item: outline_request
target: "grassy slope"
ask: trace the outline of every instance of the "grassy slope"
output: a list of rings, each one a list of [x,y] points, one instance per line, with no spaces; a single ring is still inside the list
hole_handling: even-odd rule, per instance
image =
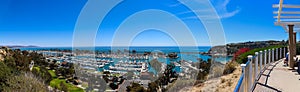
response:
[[[56,78],[57,77],[54,71],[53,70],[49,70],[47,71],[51,74],[52,78]]]
[[[53,78],[54,79],[50,81],[50,86],[54,88],[54,87],[58,87],[56,88],[60,89],[60,83],[63,82],[66,86],[67,84],[68,89],[68,91],[73,92],[84,92],[84,90],[78,87],[76,87],[76,86],[69,83],[66,83],[66,80],[64,79],[58,79],[56,75],[53,70],[48,70],[48,71],[51,75]]]

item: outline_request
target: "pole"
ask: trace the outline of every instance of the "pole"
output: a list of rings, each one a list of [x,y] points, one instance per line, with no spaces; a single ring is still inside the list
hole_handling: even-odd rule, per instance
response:
[[[294,49],[295,45],[294,42],[294,38],[293,33],[294,35],[293,29],[294,25],[288,25],[289,30],[288,34],[289,32],[289,58],[288,63],[290,68],[294,69],[294,59],[293,61],[294,58],[292,57],[296,56],[294,54]]]

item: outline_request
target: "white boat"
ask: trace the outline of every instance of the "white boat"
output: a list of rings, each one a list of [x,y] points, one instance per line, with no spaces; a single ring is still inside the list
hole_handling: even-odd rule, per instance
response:
[[[98,65],[99,68],[103,68],[105,66],[103,65]]]
[[[175,66],[181,67],[181,65],[179,63],[175,62],[174,63]]]

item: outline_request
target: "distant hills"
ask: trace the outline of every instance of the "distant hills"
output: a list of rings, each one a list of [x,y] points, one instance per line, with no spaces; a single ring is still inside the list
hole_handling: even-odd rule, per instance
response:
[[[30,45],[26,46],[20,45],[12,45],[10,46],[0,46],[1,47],[16,48],[25,48],[36,47],[40,47],[38,46]]]
[[[248,49],[260,48],[276,45],[286,45],[288,44],[287,41],[278,41],[271,40],[267,41],[252,41],[244,42],[236,43],[232,43],[226,44],[226,46],[222,45],[224,46],[215,46],[213,47],[209,50],[208,54],[213,55],[223,55],[228,54],[226,55],[231,56],[237,51],[241,48],[250,48]]]

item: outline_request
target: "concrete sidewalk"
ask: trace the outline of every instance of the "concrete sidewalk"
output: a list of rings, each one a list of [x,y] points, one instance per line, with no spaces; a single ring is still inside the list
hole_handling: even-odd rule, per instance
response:
[[[254,89],[254,92],[300,92],[300,76],[296,70],[291,70],[286,66],[284,66],[283,59],[273,63],[264,71]],[[297,69],[296,67],[295,69]]]

